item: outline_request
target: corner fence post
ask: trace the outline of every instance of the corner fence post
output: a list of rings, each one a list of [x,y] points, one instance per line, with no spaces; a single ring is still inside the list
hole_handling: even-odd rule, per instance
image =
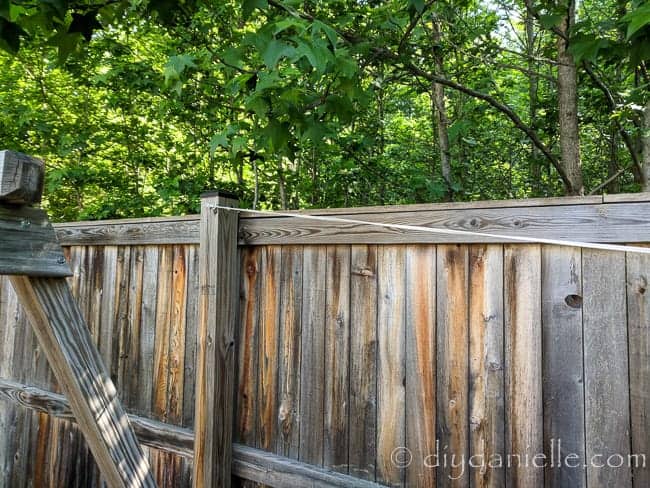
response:
[[[237,196],[223,192],[202,194],[200,234],[200,299],[199,324],[197,336],[197,350],[195,412],[194,473],[193,480],[195,488],[231,488],[232,438],[235,396],[235,331],[237,316],[239,259],[237,250],[238,236],[238,211],[217,208],[213,206],[238,207]]]
[[[53,229],[44,211],[30,206],[40,201],[45,167],[41,161],[13,151],[0,151],[0,274],[10,275],[10,280],[38,340],[58,381],[69,400],[72,412],[108,485],[113,488],[155,488],[156,484],[151,474],[148,462],[141,449],[117,395],[117,391],[92,340],[87,326],[65,278],[71,274]]]

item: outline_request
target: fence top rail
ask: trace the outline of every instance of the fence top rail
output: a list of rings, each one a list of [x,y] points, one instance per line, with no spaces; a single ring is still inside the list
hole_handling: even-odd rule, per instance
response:
[[[601,242],[650,242],[650,209],[650,193],[579,197],[537,198],[531,199],[379,206],[346,208],[300,210],[295,213],[317,215],[346,216],[363,220],[489,232],[544,238]],[[297,219],[270,214],[261,215],[240,211],[240,245],[368,243],[380,244],[436,242],[508,242],[492,238],[436,236],[429,233],[425,236],[414,233],[397,233],[388,229],[381,231],[360,226],[325,225],[321,222],[293,222]],[[182,216],[74,222],[55,224],[57,235],[62,245],[140,245],[199,244],[199,215]]]

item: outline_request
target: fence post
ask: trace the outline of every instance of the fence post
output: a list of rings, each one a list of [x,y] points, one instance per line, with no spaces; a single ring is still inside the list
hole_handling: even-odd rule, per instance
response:
[[[237,249],[238,233],[238,212],[213,206],[238,207],[238,200],[234,195],[223,192],[202,194],[200,237],[200,312],[197,339],[196,395],[195,403],[194,488],[229,488],[231,484],[232,438],[235,390],[235,331],[237,315],[239,262]]]

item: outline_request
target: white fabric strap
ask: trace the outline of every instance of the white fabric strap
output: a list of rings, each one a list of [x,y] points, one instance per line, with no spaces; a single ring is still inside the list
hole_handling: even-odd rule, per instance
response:
[[[486,237],[516,242],[544,244],[564,246],[622,252],[630,252],[644,254],[650,254],[650,248],[634,246],[588,242],[509,235],[456,229],[452,229],[412,225],[375,222],[339,217],[305,214],[290,212],[264,211],[229,207],[213,204],[209,208],[249,213],[274,217],[287,217],[349,224],[364,225],[401,230],[451,235],[472,236]]]

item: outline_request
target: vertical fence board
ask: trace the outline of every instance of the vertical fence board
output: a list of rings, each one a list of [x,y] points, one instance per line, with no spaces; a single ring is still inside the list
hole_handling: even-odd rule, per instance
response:
[[[404,478],[404,467],[395,462],[394,451],[405,447],[405,364],[406,360],[405,339],[405,248],[401,246],[380,246],[377,253],[378,279],[378,316],[377,409],[377,481],[390,486],[402,486]]]
[[[324,447],[324,466],[343,473],[348,473],[349,419],[349,352],[350,328],[350,246],[327,246],[325,341],[325,394]]]
[[[150,415],[152,411],[154,383],[154,371],[156,334],[158,293],[158,266],[160,258],[160,251],[158,247],[149,246],[144,249],[143,266],[143,279],[142,302],[140,331],[141,330],[138,352],[138,368],[137,372],[138,382],[138,395],[135,405],[136,411],[142,415]]]
[[[277,439],[277,402],[279,319],[280,305],[280,272],[282,265],[281,246],[267,246],[262,250],[261,259],[261,271],[260,280],[261,288],[259,324],[260,335],[259,339],[258,408],[258,420],[256,446],[267,451],[274,450]]]
[[[325,247],[307,246],[304,249],[303,302],[301,346],[301,374],[300,409],[300,449],[299,456],[300,460],[321,467],[323,462],[324,396],[324,379],[325,303],[326,251]]]
[[[543,455],[543,435],[542,360],[541,356],[542,346],[541,311],[540,299],[541,295],[541,250],[539,245],[512,246],[506,244],[504,255],[504,271],[506,279],[504,286],[506,380],[506,449],[513,462],[507,471],[507,484],[512,486],[541,487],[544,482],[543,461],[533,462],[536,455]]]
[[[647,289],[650,276],[650,256],[632,253],[628,253],[627,258],[627,288],[629,351],[631,417],[632,437],[632,454],[637,455],[646,454],[646,463],[636,462],[632,465],[634,487],[638,488],[650,486],[650,423],[650,293]]]
[[[582,280],[581,249],[553,246],[545,246],[542,250],[542,310],[543,344],[544,447],[548,462],[545,474],[546,486],[572,488],[586,487],[586,471],[582,466],[585,460],[584,433],[584,391],[582,309]],[[575,453],[580,461],[569,460],[569,465],[557,456],[563,456],[558,447],[566,454]],[[573,468],[574,463],[581,465]]]
[[[375,480],[376,437],[377,425],[377,400],[376,377],[377,345],[377,246],[354,245],[351,249],[351,287],[350,296],[351,308],[350,325],[351,329],[350,358],[350,396],[349,473],[354,476],[369,480]]]
[[[441,458],[437,472],[437,486],[469,487],[469,472],[461,463],[469,458],[468,393],[469,387],[468,290],[468,247],[464,245],[439,245],[437,251],[437,435],[439,446],[439,453]]]
[[[262,247],[246,247],[241,251],[242,270],[241,274],[240,309],[240,328],[238,338],[237,416],[235,432],[235,438],[237,442],[251,446],[255,446],[257,409],[257,384],[258,362],[257,346],[259,331],[260,261]]]
[[[129,290],[127,299],[128,307],[128,318],[122,338],[122,353],[120,358],[118,383],[121,389],[122,400],[130,407],[136,403],[139,392],[139,377],[136,373],[139,369],[139,346],[141,341],[142,327],[143,275],[144,249],[139,246],[132,249],[129,272]]]
[[[197,246],[192,245],[187,247],[187,291],[185,343],[184,345],[185,351],[184,385],[183,400],[183,418],[182,425],[189,428],[193,428],[194,419],[195,385],[194,386],[196,355],[197,327],[199,315],[198,310],[200,290],[198,277],[199,269],[199,255]]]
[[[406,397],[405,401],[406,421],[406,446],[409,450],[411,462],[406,471],[405,486],[422,488],[435,486],[435,469],[432,456],[436,448],[436,310],[436,246],[414,245],[406,247],[406,318]]]
[[[503,268],[503,247],[498,245],[472,245],[469,250],[470,287],[469,292],[469,351],[470,357],[469,368],[470,382],[469,389],[470,453],[476,460],[471,468],[471,483],[473,487],[482,488],[505,487],[505,470],[503,466],[490,461],[500,458],[504,460],[505,450],[505,416],[504,361]]]
[[[589,460],[595,455],[602,456],[596,464],[607,464],[607,457],[611,455],[624,456],[626,464],[630,449],[630,420],[627,331],[623,325],[626,321],[625,254],[588,250],[583,250],[583,286],[584,356],[585,378],[586,454]],[[619,468],[605,466],[599,467],[591,462],[587,469],[587,483],[592,488],[615,486],[623,488],[631,485],[631,472],[626,466]]]
[[[279,404],[278,419],[280,431],[278,438],[277,454],[296,459],[299,454],[299,428],[298,421],[299,415],[300,383],[301,331],[302,297],[303,267],[303,250],[301,246],[283,246],[282,251],[281,286],[280,320],[279,387]]]

